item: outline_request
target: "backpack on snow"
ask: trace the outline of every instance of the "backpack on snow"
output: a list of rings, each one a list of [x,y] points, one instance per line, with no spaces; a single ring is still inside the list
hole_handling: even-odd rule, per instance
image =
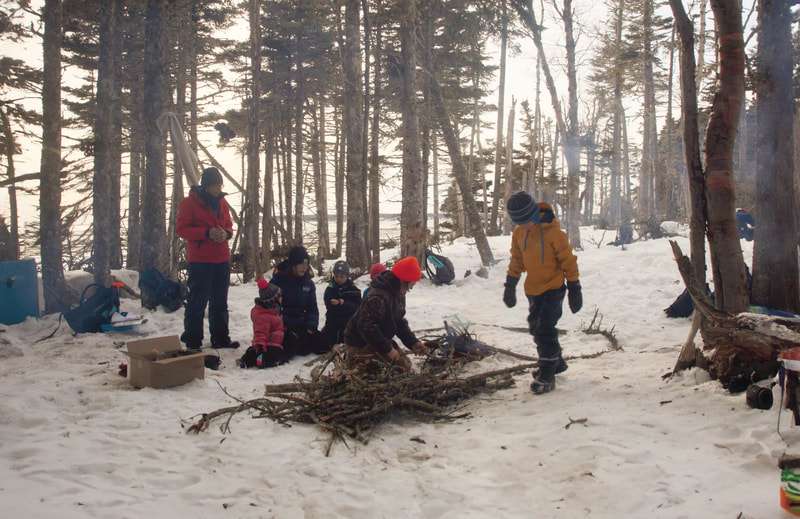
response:
[[[85,288],[81,296],[79,304],[75,307],[63,313],[64,318],[75,333],[97,333],[101,331],[101,325],[110,323],[112,314],[118,309],[120,304],[118,287],[113,286],[109,288],[96,284],[91,284]],[[90,288],[95,289],[93,294],[88,298],[85,297]]]
[[[163,306],[167,312],[171,313],[177,310],[183,306],[185,297],[185,290],[183,285],[166,277],[158,270],[153,267],[141,273],[138,286],[140,287],[142,306],[149,309],[154,310],[159,306]]]
[[[436,285],[450,284],[455,278],[455,272],[453,264],[448,258],[436,254],[429,250],[425,251],[425,266],[429,279]]]

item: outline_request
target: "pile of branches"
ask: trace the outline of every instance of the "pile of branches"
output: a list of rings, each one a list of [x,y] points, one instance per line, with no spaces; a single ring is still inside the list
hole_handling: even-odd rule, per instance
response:
[[[538,363],[527,363],[474,375],[463,375],[465,360],[449,355],[444,363],[434,352],[421,366],[420,371],[405,372],[396,366],[376,361],[370,361],[355,368],[349,366],[343,350],[336,349],[321,359],[320,364],[312,370],[310,379],[297,378],[294,383],[267,386],[263,397],[245,401],[232,396],[223,388],[225,394],[237,401],[237,405],[203,414],[187,431],[197,433],[204,431],[215,421],[221,421],[220,429],[224,433],[229,432],[231,419],[239,413],[250,412],[254,418],[266,418],[288,426],[294,423],[315,424],[331,434],[326,451],[327,456],[335,441],[351,439],[366,443],[375,427],[393,417],[401,415],[423,420],[448,421],[465,418],[470,415],[457,405],[481,393],[488,393],[513,386],[514,382],[512,376],[535,368]]]

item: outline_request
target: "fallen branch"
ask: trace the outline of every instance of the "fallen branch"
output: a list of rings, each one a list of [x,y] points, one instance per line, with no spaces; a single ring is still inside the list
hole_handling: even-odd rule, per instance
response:
[[[568,417],[569,421],[569,423],[565,425],[564,429],[568,430],[571,426],[577,424],[581,424],[585,426],[583,427],[587,427],[588,418],[583,418],[573,419],[570,417]]]
[[[590,324],[586,328],[582,329],[582,333],[589,335],[601,335],[607,338],[610,344],[611,349],[615,351],[620,351],[622,350],[615,332],[615,325],[610,329],[602,328],[603,316],[599,313],[599,309],[596,309]]]

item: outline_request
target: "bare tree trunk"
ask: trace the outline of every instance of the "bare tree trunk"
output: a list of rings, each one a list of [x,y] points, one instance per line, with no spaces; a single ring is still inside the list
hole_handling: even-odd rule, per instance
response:
[[[380,262],[380,183],[381,179],[380,166],[380,106],[382,91],[381,87],[382,81],[382,65],[383,51],[382,27],[379,23],[374,29],[375,33],[375,45],[373,51],[373,74],[372,117],[370,149],[369,188],[369,238],[372,263]],[[380,19],[383,12],[382,1],[378,0],[376,6],[376,18]]]
[[[167,4],[165,0],[148,0],[145,21],[144,99],[145,145],[145,156],[146,162],[142,209],[142,228],[147,230],[148,240],[142,240],[141,249],[141,269],[156,268],[165,272],[166,268],[165,204],[165,175],[163,138],[155,123],[163,110],[165,74],[163,59],[164,20]]]
[[[45,0],[41,15],[44,21],[43,50],[42,119],[41,174],[39,197],[41,257],[42,263],[42,277],[46,312],[50,313],[64,309],[70,302],[69,292],[64,281],[62,258],[61,201],[61,171],[62,167],[61,148],[61,52],[63,36],[63,8],[61,0]]]
[[[294,228],[294,217],[292,188],[293,176],[292,154],[293,150],[292,145],[293,138],[292,133],[293,128],[292,123],[293,119],[292,114],[292,110],[287,106],[283,128],[284,132],[284,185],[286,224],[287,236],[290,241],[294,242],[295,235]],[[287,74],[291,74],[291,70],[287,70]]]
[[[335,181],[336,225],[336,251],[335,256],[340,257],[343,252],[344,230],[345,174],[346,146],[346,137],[344,129],[344,114],[340,112],[336,122]]]
[[[184,4],[173,4],[177,21],[178,31],[176,37],[179,50],[175,74],[176,94],[175,111],[181,124],[185,124],[186,106],[187,74],[190,64],[191,13]],[[177,210],[184,196],[183,175],[184,171],[176,149],[176,143],[172,142],[174,169],[171,200],[167,231],[169,246],[169,276],[176,279],[178,274],[182,241],[177,234]]]
[[[534,183],[533,194],[535,200],[541,199],[541,184],[540,180],[544,177],[544,147],[542,137],[541,104],[541,56],[537,50],[536,92],[536,93],[534,119],[535,117],[535,132],[537,145],[534,160],[534,169],[532,179]]]
[[[545,188],[543,190],[543,201],[553,204],[556,204],[556,191],[558,183],[558,175],[557,168],[559,142],[560,134],[556,129],[553,133],[552,144],[550,150],[550,176],[545,184]]]
[[[622,83],[623,79],[622,48],[622,33],[624,6],[624,0],[620,0],[616,10],[615,27],[614,90],[614,107],[613,152],[609,199],[610,212],[609,221],[612,225],[619,225],[622,221],[621,181],[622,149],[621,137],[622,113]]]
[[[670,0],[675,26],[680,38],[681,49],[680,58],[680,76],[682,100],[681,105],[683,127],[684,155],[689,183],[690,197],[690,239],[692,274],[696,284],[701,287],[706,287],[706,272],[705,239],[707,212],[705,193],[705,178],[700,151],[697,103],[697,87],[695,83],[696,68],[694,50],[694,31],[690,20],[683,6],[682,0]],[[692,330],[683,347],[675,366],[675,372],[695,366],[697,355],[694,345],[694,336],[702,321],[701,312],[695,312]]]
[[[281,143],[283,128],[284,127],[280,126],[280,137],[276,134],[277,144],[278,160],[275,162],[278,164],[276,182],[278,186],[278,217],[281,227],[286,231],[288,223],[285,218],[283,188],[284,184],[283,177],[283,173],[286,169],[286,155],[284,147],[285,139]],[[287,235],[284,235],[284,239],[291,238]]]
[[[585,203],[584,216],[590,222],[594,221],[595,186],[597,146],[597,131],[600,115],[600,110],[595,101],[589,129],[587,133],[587,173],[584,205]],[[601,184],[601,192],[602,190],[602,182]]]
[[[95,123],[94,168],[92,188],[93,204],[93,268],[95,283],[109,287],[111,282],[110,273],[111,247],[112,195],[111,178],[113,174],[112,153],[114,124],[110,108],[114,102],[115,83],[119,80],[115,75],[114,53],[112,41],[119,32],[117,11],[120,7],[118,0],[111,0],[100,4],[99,54],[98,65]]]
[[[370,146],[370,107],[371,103],[370,88],[370,58],[372,57],[371,40],[373,29],[371,25],[372,17],[369,12],[369,0],[361,0],[364,27],[363,36],[364,57],[363,84],[363,118],[362,141],[362,178],[364,183],[362,192],[364,216],[367,234],[365,238],[368,257],[373,258],[375,244],[371,240],[372,234],[369,203],[370,165],[369,156]],[[377,66],[377,61],[373,64]]]
[[[502,158],[504,106],[506,65],[506,60],[508,36],[508,22],[507,5],[506,0],[501,0],[502,17],[501,22],[500,64],[499,75],[500,73],[498,93],[496,135],[495,141],[496,145],[494,171],[494,179],[490,226],[489,225],[490,233],[494,234],[499,232],[499,213]]]
[[[697,57],[696,70],[696,92],[698,96],[702,89],[702,84],[705,78],[705,62],[706,40],[706,30],[707,10],[708,0],[700,0],[699,7],[699,24]]]
[[[16,144],[10,122],[7,112],[0,109],[0,116],[2,123],[5,141],[6,146],[4,152],[6,159],[7,178],[9,182],[8,192],[10,209],[10,233],[12,253],[12,258],[17,261],[20,257],[19,223],[18,209],[15,182],[15,166],[14,155],[16,151]]]
[[[305,95],[303,86],[305,81],[302,62],[299,51],[296,55],[297,81],[297,96],[295,110],[295,166],[296,170],[295,179],[295,212],[294,239],[296,243],[303,243],[303,221],[305,190],[304,186],[303,135]]]
[[[400,33],[403,69],[402,76],[401,101],[403,116],[402,132],[403,150],[403,194],[401,214],[401,256],[416,256],[421,262],[426,244],[426,232],[423,221],[423,182],[419,151],[419,131],[417,107],[416,72],[416,0],[400,0],[400,12],[401,24]]]
[[[265,144],[265,149],[264,160],[265,164],[264,181],[264,191],[261,228],[262,235],[261,240],[261,253],[257,275],[262,275],[269,271],[271,263],[271,242],[273,237],[274,215],[274,196],[273,185],[274,163],[275,148],[274,143],[274,120],[267,119],[264,138]]]
[[[644,111],[644,125],[642,167],[640,181],[640,190],[642,183],[645,187],[643,201],[642,216],[648,219],[665,213],[666,200],[664,196],[666,189],[663,178],[657,178],[657,171],[656,167],[658,134],[657,130],[655,89],[653,69],[654,56],[653,49],[653,0],[643,0],[643,57]]]
[[[440,213],[439,190],[439,179],[438,156],[438,151],[436,134],[435,131],[432,135],[432,151],[433,155],[432,159],[433,181],[433,242],[438,244],[440,233]]]
[[[738,0],[710,0],[719,36],[719,90],[715,98],[706,133],[706,189],[708,208],[708,226],[716,304],[719,309],[734,314],[747,309],[749,299],[746,287],[745,271],[741,247],[735,222],[735,201],[733,177],[733,152],[740,112],[744,96],[744,45],[742,33],[742,18]]]
[[[330,244],[327,219],[327,195],[326,191],[327,187],[324,176],[321,157],[321,143],[324,139],[324,131],[321,127],[324,122],[324,104],[318,103],[320,109],[318,114],[316,106],[312,107],[312,112],[313,132],[311,144],[312,165],[313,169],[314,181],[315,202],[317,214],[318,258],[322,260],[328,257]]]
[[[245,203],[242,209],[243,234],[241,247],[243,259],[242,272],[245,284],[254,279],[259,269],[259,230],[260,150],[261,129],[260,124],[261,78],[261,55],[262,49],[260,0],[249,0],[248,4],[250,66],[250,90],[247,123],[247,173]]]
[[[430,94],[429,74],[424,74],[423,79],[423,109],[419,119],[421,128],[422,140],[422,191],[423,195],[422,202],[422,224],[424,229],[428,229],[428,205],[431,156],[431,136],[433,129]],[[422,12],[419,17],[423,20],[422,57],[424,70],[429,71],[434,70],[433,58],[434,32],[434,23],[433,0],[424,0]]]
[[[514,134],[515,112],[516,99],[512,95],[512,104],[509,112],[507,133],[506,138],[506,151],[505,186],[505,201],[516,191],[513,170],[513,146]],[[510,235],[513,225],[510,218],[504,215],[503,222],[503,230],[505,235]]]
[[[564,8],[562,14],[565,30],[567,60],[568,92],[569,99],[564,153],[568,168],[567,187],[567,231],[572,247],[576,249],[581,249],[580,228],[580,154],[577,85],[576,54],[576,45],[573,28],[573,17],[572,0],[564,0]]]
[[[439,126],[447,145],[453,169],[453,173],[460,188],[463,199],[464,209],[469,216],[470,234],[474,236],[482,264],[488,266],[494,264],[494,259],[477,208],[462,156],[459,144],[442,97],[441,89],[435,78],[431,77],[431,91],[433,104],[439,122]]]
[[[190,15],[191,30],[190,41],[190,121],[189,129],[190,144],[195,155],[198,156],[198,100],[197,96],[198,82],[198,34],[199,12],[198,0],[191,0]]]
[[[110,190],[109,255],[109,265],[111,269],[121,269],[123,265],[122,260],[121,215],[122,138],[122,45],[122,5],[120,2],[114,14],[113,24],[118,28],[111,36],[111,54],[114,79],[110,108],[111,121],[110,162]]]
[[[666,131],[666,153],[664,156],[664,164],[666,177],[666,181],[670,190],[670,194],[667,198],[666,219],[671,220],[678,219],[680,214],[685,214],[682,208],[685,204],[680,187],[681,184],[676,174],[674,151],[674,122],[673,118],[674,64],[676,25],[673,22],[669,51],[669,56],[667,98]]]
[[[324,217],[321,229],[325,246],[325,259],[331,256],[329,221],[328,190],[327,163],[327,138],[326,105],[324,95],[320,95],[319,131],[320,165],[320,186],[323,217]]]
[[[624,108],[621,108],[620,111],[622,127],[622,160],[624,185],[625,203],[622,210],[623,218],[626,219],[632,214],[632,190],[630,168],[630,155],[629,142],[627,128],[627,117]]]
[[[798,280],[797,229],[795,198],[793,146],[792,139],[787,138],[787,130],[793,127],[793,115],[791,10],[788,2],[781,0],[760,0],[758,12],[758,69],[756,85],[758,124],[758,143],[756,147],[758,171],[756,184],[758,225],[755,234],[756,238],[753,259],[753,301],[757,304],[793,312],[800,310],[800,289]]]
[[[365,181],[363,163],[363,96],[361,80],[361,62],[359,18],[359,0],[347,0],[345,6],[345,48],[343,65],[345,77],[345,97],[344,116],[347,141],[347,216],[346,255],[348,263],[355,268],[368,268],[369,258],[366,241],[367,237],[367,223],[363,217],[365,210],[363,206]]]
[[[127,241],[126,265],[128,269],[140,270],[141,236],[141,188],[144,169],[144,142],[143,113],[144,107],[142,83],[141,79],[143,74],[143,49],[136,46],[136,51],[129,53],[129,65],[131,72],[128,76],[132,78],[129,85],[130,113],[130,152],[129,163]],[[144,24],[140,17],[135,20],[136,27],[134,37],[141,43],[144,39]]]

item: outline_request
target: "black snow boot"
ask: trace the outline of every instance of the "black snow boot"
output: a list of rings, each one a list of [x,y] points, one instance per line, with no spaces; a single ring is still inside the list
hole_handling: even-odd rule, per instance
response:
[[[555,376],[558,365],[558,361],[546,361],[540,363],[540,369],[534,373],[534,379],[530,386],[532,393],[539,395],[548,393],[554,390],[556,386]]]
[[[561,356],[557,362],[555,371],[555,375],[561,374],[568,370],[568,365],[564,359]],[[533,374],[534,378],[537,378],[540,370],[536,369]]]

